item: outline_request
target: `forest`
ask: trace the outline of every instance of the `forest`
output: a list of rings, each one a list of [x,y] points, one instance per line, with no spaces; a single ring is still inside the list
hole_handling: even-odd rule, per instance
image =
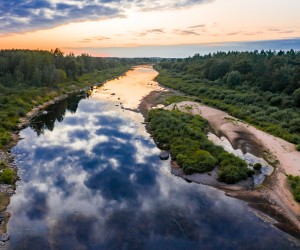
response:
[[[71,53],[66,56],[59,48],[52,51],[32,50],[0,50],[0,107],[1,111],[0,116],[0,148],[8,144],[11,140],[11,131],[16,129],[20,118],[25,116],[27,112],[36,106],[52,99],[57,96],[99,83],[125,73],[131,66],[146,63],[151,63],[153,59],[141,58],[134,59],[114,58],[99,58],[84,54],[77,56]]]
[[[43,86],[52,87],[56,87],[58,83],[62,82],[68,79],[71,80],[75,80],[80,76],[84,74],[93,72],[97,70],[103,70],[115,68],[122,66],[129,66],[144,63],[151,63],[151,59],[143,58],[130,59],[120,58],[107,58],[93,57],[87,54],[81,54],[80,56],[76,56],[72,53],[66,55],[59,49],[55,49],[54,51],[28,50],[0,50],[0,84],[5,87],[22,86],[35,86],[39,87]]]
[[[203,56],[196,54],[195,56],[184,59],[166,59],[161,61],[156,67],[160,74],[156,79],[162,84],[166,86],[180,91],[195,98],[195,100],[218,108],[228,112],[232,115],[248,122],[269,133],[282,138],[297,145],[297,147],[300,151],[300,52],[291,50],[286,52],[282,51],[277,52],[273,51],[233,52],[220,52]]]

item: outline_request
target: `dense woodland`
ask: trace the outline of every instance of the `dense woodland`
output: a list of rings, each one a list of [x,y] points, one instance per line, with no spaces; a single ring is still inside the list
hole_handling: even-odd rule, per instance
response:
[[[192,57],[184,59],[178,59],[164,60],[156,67],[160,74],[157,79],[161,84],[178,90],[196,98],[196,100],[217,107],[266,131],[296,144],[300,144],[300,52],[291,50],[286,52],[282,51],[276,52],[272,51],[236,52],[230,52],[226,53],[222,52],[201,56],[198,54]]]
[[[87,73],[93,72],[97,70],[102,70],[116,68],[122,66],[135,65],[141,63],[150,63],[151,59],[144,58],[140,59],[110,58],[106,58],[92,57],[88,54],[84,54],[77,56],[71,53],[66,56],[60,49],[56,49],[50,52],[49,51],[15,50],[0,50],[0,84],[5,87],[24,86],[39,86],[56,87],[58,83],[62,82],[68,79],[76,80],[80,76]]]
[[[11,141],[11,131],[16,129],[20,117],[25,116],[27,112],[35,106],[50,100],[59,95],[101,82],[124,73],[133,65],[144,63],[151,63],[151,59],[146,59],[97,58],[84,54],[77,56],[71,54],[65,55],[58,48],[53,51],[43,51],[37,50],[33,51],[29,50],[1,50],[0,55],[0,147],[2,147]]]

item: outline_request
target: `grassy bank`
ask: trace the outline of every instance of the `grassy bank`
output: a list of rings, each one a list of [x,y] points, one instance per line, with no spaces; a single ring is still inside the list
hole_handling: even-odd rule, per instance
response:
[[[11,141],[11,132],[16,129],[20,118],[25,116],[31,109],[56,97],[66,93],[82,89],[82,88],[96,84],[120,75],[129,70],[130,66],[120,66],[120,67],[98,71],[92,73],[84,74],[75,80],[71,80],[58,83],[56,88],[51,87],[23,86],[22,85],[13,88],[9,87],[0,86],[1,93],[0,96],[0,106],[1,110],[0,115],[0,148],[2,148]]]
[[[237,157],[232,154],[228,153],[221,147],[215,145],[210,141],[208,139],[206,135],[208,128],[208,122],[199,116],[195,116],[177,111],[178,110],[168,111],[159,109],[149,111],[148,116],[149,124],[155,140],[159,147],[170,151],[173,160],[176,160],[183,170],[185,174],[200,173],[206,172],[212,170],[218,165],[221,167],[218,173],[218,179],[219,181],[232,184],[246,179],[253,174],[253,171],[247,168],[246,162]]]
[[[120,66],[108,69],[100,70],[78,76],[75,80],[67,79],[65,81],[58,83],[55,87],[39,86],[31,86],[26,84],[15,86],[4,86],[0,84],[0,106],[1,110],[0,115],[0,147],[1,151],[0,162],[0,185],[5,184],[12,185],[7,190],[0,195],[0,212],[4,217],[0,227],[0,233],[5,233],[7,230],[6,226],[9,220],[10,214],[5,212],[10,200],[10,192],[13,192],[17,178],[17,169],[10,164],[11,158],[4,152],[11,146],[12,134],[17,129],[20,117],[25,117],[28,112],[37,106],[67,93],[78,91],[83,88],[91,86],[119,76],[123,74],[131,68],[130,64],[128,66]]]
[[[215,82],[210,82],[198,79],[188,75],[174,74],[174,72],[163,69],[159,67],[156,67],[160,74],[158,75],[157,80],[160,84],[173,89],[178,90],[190,96],[194,97],[194,100],[218,108],[227,112],[231,115],[241,119],[253,125],[266,132],[284,139],[295,144],[300,144],[300,112],[299,108],[286,106],[287,107],[280,107],[273,105],[268,96],[261,93],[259,91],[255,92],[249,89],[235,89],[223,86]]]

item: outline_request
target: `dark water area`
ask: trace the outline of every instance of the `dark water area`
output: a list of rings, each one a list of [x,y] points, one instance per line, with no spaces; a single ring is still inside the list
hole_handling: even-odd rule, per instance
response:
[[[289,241],[287,235],[260,219],[245,203],[226,196],[223,192],[210,187],[187,182],[170,174],[170,162],[158,159],[160,151],[144,128],[142,115],[117,107],[114,102],[95,98],[91,96],[74,96],[49,108],[47,114],[36,118],[31,126],[20,132],[22,139],[13,150],[19,170],[20,179],[15,193],[12,197],[8,210],[12,215],[8,225],[10,240],[6,245],[8,249],[183,249],[294,249]]]
[[[66,112],[75,113],[76,113],[80,100],[87,98],[90,94],[87,92],[77,92],[77,93],[69,95],[68,97],[55,104],[48,107],[44,110],[48,113],[44,114],[42,112],[31,120],[30,127],[39,135],[43,134],[45,129],[48,130],[53,131],[55,122],[57,121],[60,122],[64,119]]]

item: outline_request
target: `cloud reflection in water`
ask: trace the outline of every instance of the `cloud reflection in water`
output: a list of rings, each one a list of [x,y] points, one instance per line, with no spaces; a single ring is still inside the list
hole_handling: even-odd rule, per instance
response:
[[[25,138],[13,149],[20,169],[21,182],[16,194],[12,198],[9,210],[13,212],[9,227],[9,231],[12,237],[9,243],[11,249],[99,249],[194,249],[201,248],[212,249],[265,248],[277,246],[287,248],[287,243],[281,237],[282,233],[266,224],[252,214],[243,203],[227,197],[221,192],[212,188],[188,183],[169,174],[169,161],[159,161],[159,151],[149,136],[143,136],[137,133],[140,125],[122,116],[121,109],[112,103],[85,99],[80,101],[77,112],[66,111],[63,120],[55,122],[52,131],[44,129],[43,133],[37,133],[31,128],[24,129],[20,135]]]

